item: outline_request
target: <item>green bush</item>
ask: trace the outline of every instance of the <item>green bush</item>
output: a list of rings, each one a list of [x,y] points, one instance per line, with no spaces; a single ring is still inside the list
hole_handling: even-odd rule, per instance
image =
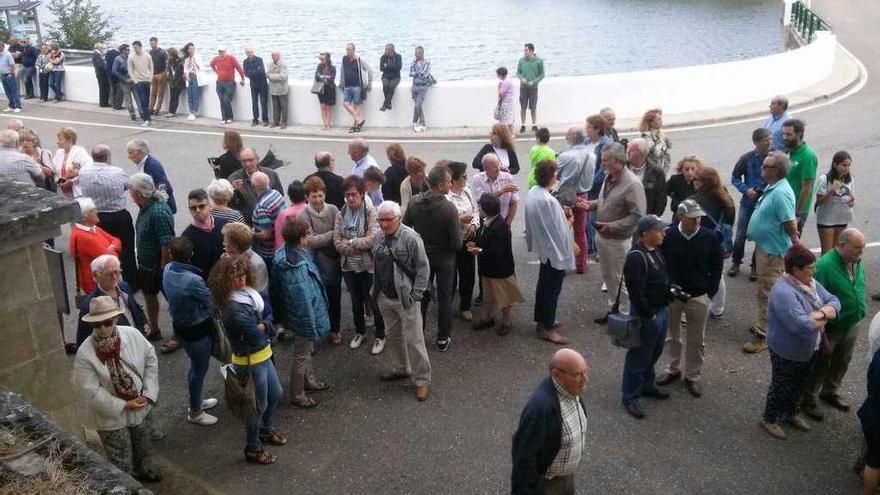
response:
[[[47,7],[55,17],[55,22],[49,26],[49,37],[59,43],[61,47],[65,48],[91,50],[95,43],[103,43],[112,39],[117,28],[111,24],[111,18],[89,0],[50,0]]]

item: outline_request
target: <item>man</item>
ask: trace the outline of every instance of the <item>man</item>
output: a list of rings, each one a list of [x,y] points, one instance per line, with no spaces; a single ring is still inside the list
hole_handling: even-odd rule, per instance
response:
[[[262,258],[252,250],[253,232],[250,227],[241,223],[235,222],[225,224],[222,229],[223,239],[224,256],[239,256],[250,264],[253,270],[255,279],[255,284],[254,288],[259,292],[264,294],[267,293],[269,280],[267,267]]]
[[[662,168],[647,163],[647,155],[651,146],[644,138],[637,138],[630,141],[627,146],[627,153],[630,163],[629,168],[642,183],[646,200],[646,208],[647,214],[653,214],[660,217],[665,213],[667,199],[666,192],[666,178]]]
[[[839,236],[837,246],[820,257],[816,264],[814,278],[826,289],[840,300],[841,309],[836,318],[828,322],[825,328],[825,333],[833,348],[832,354],[827,357],[819,356],[807,380],[800,410],[810,418],[820,422],[824,416],[815,399],[819,398],[836,409],[844,412],[849,411],[850,405],[841,398],[840,391],[842,381],[847,371],[858,337],[857,326],[866,314],[865,275],[861,259],[867,239],[860,231],[854,228],[846,228]]]
[[[16,69],[16,63],[10,51],[6,49],[4,44],[0,41],[0,81],[2,81],[2,86],[8,102],[8,107],[2,111],[9,112],[19,113],[21,110],[20,98],[18,84],[15,73]]]
[[[343,94],[343,106],[353,119],[353,124],[349,132],[360,132],[365,122],[361,115],[360,108],[366,97],[366,92],[371,89],[372,77],[372,70],[355,52],[355,47],[353,43],[346,44],[346,56],[342,59],[339,86]]]
[[[542,381],[532,393],[521,415],[518,428],[513,438],[511,493],[518,495],[542,494],[553,495],[573,495],[575,491],[574,474],[585,452],[587,421],[584,402],[580,396],[589,380],[589,367],[581,354],[571,349],[561,349],[554,354],[549,364],[550,376]]]
[[[252,213],[251,220],[253,227],[254,251],[262,257],[270,271],[275,252],[275,242],[274,225],[278,214],[285,206],[283,195],[270,187],[270,178],[264,172],[258,171],[251,176],[251,181],[256,198],[256,202]]]
[[[153,61],[150,55],[143,52],[141,41],[133,41],[132,46],[134,52],[128,56],[127,63],[127,67],[129,78],[133,85],[133,92],[138,106],[138,110],[143,121],[142,126],[146,127],[152,125],[150,105],[150,84],[153,78],[154,72]]]
[[[783,137],[783,124],[791,118],[787,111],[789,103],[788,98],[782,95],[777,95],[772,98],[770,104],[770,114],[765,121],[763,128],[767,129],[772,135],[772,150],[785,151],[786,147]]]
[[[421,237],[411,228],[401,224],[401,211],[399,205],[391,201],[384,201],[377,208],[377,219],[381,232],[372,246],[375,263],[372,290],[386,326],[386,337],[392,364],[392,371],[382,375],[381,379],[386,381],[404,379],[411,376],[416,386],[416,396],[419,401],[427,401],[431,376],[431,368],[424,340],[423,319],[419,310],[419,305],[428,286],[430,269],[427,255]]]
[[[118,90],[119,79],[115,75],[113,70],[115,59],[119,56],[120,52],[118,48],[111,46],[106,52],[105,57],[105,66],[107,71],[109,92],[108,102],[114,110],[118,110],[122,109],[122,101],[121,94]]]
[[[268,103],[268,81],[265,67],[262,58],[256,56],[253,48],[245,48],[246,57],[243,62],[243,70],[250,83],[250,87],[252,103],[252,110],[253,118],[251,126],[255,126],[259,124],[262,109],[262,118],[263,126],[269,126]]]
[[[172,186],[161,163],[150,152],[148,144],[143,140],[139,139],[135,139],[128,142],[126,146],[128,156],[131,162],[136,165],[138,172],[147,174],[152,178],[155,185],[158,189],[164,191],[168,197],[167,202],[172,214],[176,214],[177,210]]]
[[[335,165],[335,159],[328,151],[323,151],[316,154],[314,160],[317,171],[305,178],[306,180],[310,177],[318,177],[324,182],[326,202],[335,206],[341,211],[345,203],[344,196],[343,177],[334,173]]]
[[[19,136],[17,131],[6,129],[0,132],[0,177],[5,177],[9,179],[25,183],[30,185],[34,185],[44,179],[44,174],[42,168],[29,157],[19,152]]]
[[[518,188],[512,176],[507,172],[501,171],[500,159],[493,153],[484,155],[481,161],[484,171],[475,175],[471,180],[471,186],[476,202],[485,194],[492,194],[498,196],[500,203],[500,216],[511,226],[517,212],[519,199]]]
[[[736,237],[734,243],[731,266],[727,273],[731,277],[735,277],[739,274],[744,254],[748,224],[764,185],[764,181],[761,175],[761,166],[769,151],[772,143],[772,133],[764,127],[753,130],[752,138],[754,149],[742,155],[735,165],[731,177],[731,183],[742,195],[740,203]],[[751,265],[750,280],[755,280],[757,276],[753,255]]]
[[[247,147],[240,152],[241,169],[231,174],[228,179],[235,190],[229,206],[240,211],[249,225],[251,221],[258,194],[255,190],[253,183],[253,173],[261,172],[268,176],[271,188],[281,194],[283,191],[280,179],[274,170],[261,167],[257,153],[254,149]]]
[[[579,203],[588,210],[597,210],[595,226],[598,234],[597,248],[603,280],[607,290],[607,304],[608,310],[604,315],[594,319],[594,322],[601,324],[607,323],[608,314],[617,299],[625,258],[630,246],[637,223],[646,211],[646,200],[643,184],[626,165],[626,151],[621,143],[613,143],[603,147],[601,158],[606,175],[601,187],[598,199]],[[623,314],[629,314],[628,294],[624,285],[621,289],[620,302],[618,311]]]
[[[795,195],[798,233],[801,233],[809,213],[813,198],[813,186],[815,181],[818,164],[817,156],[804,141],[805,123],[798,119],[792,119],[785,121],[782,127],[783,140],[791,160],[791,168],[786,177]]]
[[[193,222],[183,231],[182,236],[190,241],[191,247],[191,254],[185,261],[198,268],[202,276],[206,279],[214,265],[223,254],[223,240],[222,229],[226,222],[215,218],[211,213],[211,208],[207,192],[201,188],[190,191],[188,198],[188,207]]]
[[[614,126],[616,122],[616,112],[611,108],[607,107],[600,110],[599,115],[605,119],[607,125],[604,130],[606,135],[614,142],[621,142],[617,131]]]
[[[758,317],[758,323],[749,329],[754,334],[754,338],[742,346],[745,353],[757,353],[766,349],[767,304],[770,291],[778,278],[782,275],[784,268],[784,256],[791,245],[799,239],[795,209],[795,195],[788,181],[784,180],[791,167],[791,160],[784,152],[773,151],[768,154],[763,163],[761,171],[763,180],[767,184],[753,211],[747,230],[747,238],[755,242],[755,254],[758,279],[757,302],[756,310]]]
[[[394,44],[385,44],[384,52],[380,59],[380,70],[382,73],[382,80],[384,99],[380,111],[390,110],[392,107],[392,101],[396,88],[400,82],[402,65],[402,58],[400,54],[396,53]]]
[[[23,41],[23,48],[20,61],[22,66],[21,75],[22,83],[24,87],[25,95],[25,99],[33,99],[35,95],[34,85],[37,74],[36,65],[36,61],[39,55],[39,50],[33,45],[27,37]]]
[[[105,108],[110,106],[109,101],[110,83],[108,75],[108,69],[105,57],[106,53],[105,45],[102,43],[95,43],[92,55],[92,63],[94,68],[99,90],[99,108]]]
[[[119,318],[118,324],[137,328],[141,332],[147,332],[148,328],[143,309],[134,296],[134,292],[129,284],[121,280],[119,259],[114,255],[105,254],[94,259],[90,265],[91,274],[97,285],[96,289],[84,297],[79,306],[79,313],[76,340],[76,347],[80,346],[92,332],[92,325],[83,321],[82,317],[88,314],[91,300],[96,297],[103,296],[110,296],[122,313]]]
[[[114,109],[118,110],[122,109],[124,104],[130,116],[131,121],[137,121],[132,101],[131,86],[129,79],[127,65],[127,61],[129,50],[129,45],[123,44],[119,46],[117,55],[113,57],[108,53],[108,60],[112,60],[111,65],[110,63],[112,79],[116,81],[116,98],[113,102]]]
[[[366,140],[358,138],[351,141],[348,146],[348,153],[353,162],[353,167],[352,174],[361,177],[363,177],[365,170],[372,166],[379,167],[376,161],[369,153],[369,147]]]
[[[111,154],[109,146],[99,143],[92,149],[93,166],[83,168],[80,172],[79,182],[83,196],[93,199],[97,208],[101,228],[122,241],[122,250],[120,257],[123,278],[130,285],[137,287],[137,267],[135,255],[135,233],[133,220],[127,208],[127,191],[129,177],[121,168],[111,165]]]
[[[238,61],[234,56],[227,54],[226,48],[220,47],[218,50],[218,55],[211,60],[210,66],[217,76],[216,85],[216,91],[220,100],[221,112],[221,124],[227,124],[232,123],[234,117],[232,103],[235,92],[235,72],[238,72],[240,79],[240,83],[243,87],[245,83],[245,75],[242,67]]]
[[[576,200],[580,198],[586,200],[589,191],[592,186],[595,166],[595,154],[589,151],[584,143],[585,139],[585,133],[582,127],[572,127],[567,131],[566,138],[570,148],[557,156],[559,186],[557,192],[557,197],[564,206],[572,207],[574,240],[580,250],[575,257],[576,273],[581,274],[585,273],[588,247],[587,242],[587,212],[581,208],[576,208]]]
[[[174,220],[172,212],[166,203],[166,194],[157,188],[148,174],[136,173],[129,179],[129,191],[133,201],[138,205],[139,211],[136,222],[137,258],[139,278],[139,288],[143,293],[150,330],[146,337],[152,341],[160,340],[162,336],[158,323],[158,314],[159,308],[158,295],[162,287],[162,270],[170,259],[168,244],[174,236]],[[162,353],[172,352],[178,348],[179,344],[175,339],[169,339],[162,346]]]
[[[711,298],[717,293],[722,275],[723,265],[723,255],[720,238],[713,231],[701,226],[701,220],[706,214],[697,202],[687,198],[677,207],[678,224],[669,226],[660,249],[666,262],[670,284],[680,287],[681,291],[691,295],[686,300],[678,296],[671,301],[669,312],[669,330],[667,351],[670,361],[665,374],[655,384],[662,386],[669,385],[682,377],[681,357],[683,348],[680,333],[683,312],[686,317],[687,327],[684,379],[686,387],[690,394],[698,399],[702,394],[702,388],[700,384],[701,368],[705,358],[704,340]]]
[[[455,207],[446,197],[451,185],[451,174],[448,168],[438,165],[428,175],[429,190],[414,197],[406,210],[403,223],[414,229],[422,238],[430,266],[430,281],[436,280],[438,311],[438,330],[436,343],[441,352],[447,351],[451,341],[452,311],[452,301],[454,282],[456,252],[461,248],[461,237],[458,212]],[[421,299],[422,319],[426,320],[429,300]]]
[[[156,115],[160,114],[165,95],[166,85],[167,55],[164,49],[160,48],[156,37],[151,37],[149,40],[150,49],[149,54],[151,58],[153,67],[153,71],[151,79],[148,109],[151,114]]]
[[[289,91],[288,80],[288,70],[286,64],[281,61],[280,52],[274,50],[271,54],[272,61],[267,68],[267,76],[273,111],[273,119],[272,128],[280,126],[281,130],[286,129],[288,118],[288,95]]]
[[[519,133],[526,133],[526,109],[530,110],[532,123],[532,131],[537,131],[536,118],[536,113],[538,94],[538,84],[542,81],[545,76],[543,62],[535,53],[535,46],[531,43],[524,44],[524,56],[518,61],[516,75],[520,82],[521,127]]]
[[[21,84],[21,79],[22,65],[21,60],[23,49],[24,47],[16,35],[12,35],[9,39],[8,51],[13,58],[15,65],[16,89],[19,96],[21,96],[23,92],[23,88]]]

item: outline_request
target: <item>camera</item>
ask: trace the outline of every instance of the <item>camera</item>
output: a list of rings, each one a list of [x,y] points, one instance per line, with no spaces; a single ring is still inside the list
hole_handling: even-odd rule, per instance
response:
[[[692,296],[688,293],[683,290],[682,287],[676,284],[670,284],[669,290],[670,300],[674,300],[676,299],[682,302],[687,302]]]
[[[760,198],[763,194],[764,192],[764,188],[762,187],[755,187],[754,190],[756,194],[756,198]]]

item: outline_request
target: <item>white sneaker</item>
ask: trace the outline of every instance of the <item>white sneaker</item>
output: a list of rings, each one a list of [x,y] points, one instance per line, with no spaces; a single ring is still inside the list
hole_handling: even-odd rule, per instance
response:
[[[350,348],[352,349],[356,349],[360,347],[363,341],[364,337],[364,336],[360,334],[356,334],[354,338],[351,340],[350,344]]]
[[[225,123],[228,124],[234,123],[233,122],[233,120],[229,119],[230,120],[226,120]]]
[[[13,108],[13,113],[20,113],[21,111],[21,109],[19,108],[15,108],[14,110]]]
[[[461,314],[462,318],[466,321],[472,321],[473,319],[473,315],[472,311],[468,310],[466,311],[462,311]]]
[[[385,339],[375,338],[373,344],[371,351],[371,354],[376,355],[380,354],[384,349],[385,343]]]
[[[209,399],[204,399],[201,404],[201,407],[202,411],[209,410],[217,406],[219,401],[215,398],[207,398]]]
[[[3,110],[4,114],[5,113],[11,112],[12,110],[13,109],[8,107]]]
[[[415,123],[413,123],[413,131],[414,133],[418,133],[420,132],[419,127],[419,125]]]
[[[215,416],[209,414],[203,411],[198,416],[194,417],[187,413],[187,418],[188,422],[199,425],[204,426],[210,426],[216,424],[218,420]]]
[[[225,125],[227,122],[226,120],[222,120],[220,121],[221,125]]]
[[[196,119],[196,118],[195,114],[190,113],[186,119],[191,121]]]
[[[424,132],[426,130],[426,126],[424,125],[419,125],[419,133]]]

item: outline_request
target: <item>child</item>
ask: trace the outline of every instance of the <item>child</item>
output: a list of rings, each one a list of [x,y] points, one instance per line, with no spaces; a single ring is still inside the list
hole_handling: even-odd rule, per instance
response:
[[[377,166],[371,166],[364,171],[364,178],[366,185],[366,195],[370,200],[373,207],[377,207],[383,202],[383,197],[381,187],[384,182],[384,174]]]
[[[538,163],[545,160],[556,161],[556,152],[548,146],[550,138],[550,131],[545,127],[540,127],[535,133],[537,144],[532,147],[529,154],[530,164],[527,181],[527,187],[530,189],[536,185],[534,174]]]

